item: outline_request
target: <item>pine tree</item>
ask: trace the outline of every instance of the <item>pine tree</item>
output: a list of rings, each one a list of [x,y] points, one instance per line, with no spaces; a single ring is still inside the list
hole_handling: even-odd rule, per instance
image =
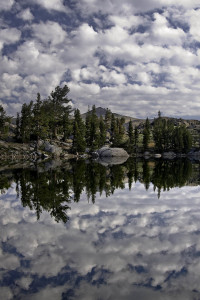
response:
[[[79,153],[79,152],[81,153],[85,151],[85,141],[79,129],[77,122],[74,122],[73,131],[73,140],[72,149],[74,153]]]
[[[192,137],[189,131],[185,128],[183,135],[184,151],[186,153],[188,153],[190,150],[192,146]]]
[[[148,149],[148,145],[150,140],[150,124],[148,118],[147,118],[145,122],[143,133],[143,146],[144,150],[147,150]]]
[[[155,149],[158,151],[163,151],[163,137],[164,139],[163,132],[163,121],[161,117],[158,117],[158,118],[154,120],[153,131],[153,137],[155,145]]]
[[[128,149],[127,149],[129,153],[132,153],[134,150],[134,134],[132,121],[130,119],[128,126]]]
[[[19,141],[21,137],[20,136],[20,117],[19,113],[17,113],[16,124],[15,134],[15,138],[18,142]]]
[[[34,139],[38,142],[40,138],[41,139],[46,139],[48,136],[48,129],[49,131],[48,122],[48,116],[44,108],[41,98],[40,94],[38,92],[36,102],[33,106],[33,126],[32,131]]]
[[[32,132],[33,118],[32,111],[33,103],[32,101],[27,105],[28,104],[23,104],[22,106],[21,115],[20,132],[21,137],[23,144],[24,142],[28,142],[30,141]]]
[[[85,136],[85,126],[84,122],[83,122],[81,117],[80,112],[77,108],[74,113],[73,131],[73,138],[72,151],[75,153],[80,153],[84,152],[86,147]]]
[[[85,136],[86,144],[89,148],[90,146],[90,139],[91,123],[91,114],[89,110],[89,109],[88,107],[88,111],[86,115],[85,125],[86,129]]]
[[[101,115],[99,122],[99,129],[100,133],[99,142],[99,147],[101,147],[105,144],[106,140],[106,126],[104,122],[103,118]]]
[[[112,129],[111,127],[112,133],[111,141],[112,143],[112,147],[118,147],[120,142],[119,127],[119,119],[117,119],[113,118],[112,121],[112,125],[111,123]]]
[[[79,109],[75,109],[74,114],[74,119],[78,126],[80,132],[83,138],[84,138],[85,134],[85,125],[83,121],[81,116],[80,111]]]
[[[118,124],[120,125],[118,125],[119,127],[119,134],[120,144],[124,143],[123,142],[123,140],[125,132],[124,124],[125,122],[125,118],[123,117],[121,117]]]
[[[137,126],[135,126],[134,133],[134,143],[136,150],[138,146],[139,134]]]
[[[92,110],[89,114],[90,114],[90,117],[88,119],[89,122],[88,127],[89,130],[88,135],[88,145],[91,149],[92,151],[97,149],[99,144],[99,140],[100,136],[99,131],[99,122],[98,118],[96,114],[96,109],[95,105],[93,105]]]
[[[68,99],[67,94],[68,94],[70,90],[66,84],[63,88],[62,88],[58,86],[55,88],[55,91],[52,91],[51,94],[46,103],[49,109],[48,111],[49,113],[51,134],[53,138],[56,138],[58,131],[59,127],[63,128],[62,127],[63,121],[63,115],[67,113],[69,114],[71,111],[71,106],[69,105],[70,99]]]
[[[111,119],[111,127],[110,125],[111,129],[111,133],[112,135],[116,126],[116,120],[114,115],[112,112]]]
[[[111,121],[112,115],[111,111],[107,108],[106,110],[105,117],[105,122],[106,130],[108,130],[111,126]]]
[[[5,134],[6,132],[7,130],[8,132],[8,126],[6,126],[6,122],[10,123],[11,119],[11,118],[7,116],[5,111],[2,105],[0,105],[0,133],[1,133]]]
[[[0,132],[3,133],[5,124],[5,119],[6,113],[2,105],[0,105]]]
[[[69,138],[71,131],[71,126],[68,112],[65,112],[63,115],[62,125],[63,127],[63,140],[64,142],[68,139],[66,138]]]

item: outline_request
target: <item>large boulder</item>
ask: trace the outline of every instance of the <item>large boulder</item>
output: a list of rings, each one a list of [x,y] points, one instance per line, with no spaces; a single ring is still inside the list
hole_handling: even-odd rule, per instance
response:
[[[61,155],[62,151],[63,150],[59,147],[55,145],[53,145],[48,142],[44,142],[44,150],[49,153],[50,153],[55,157],[59,157]]]
[[[101,157],[127,157],[129,156],[127,152],[124,149],[120,148],[114,148],[104,147],[102,148],[97,151],[100,158]]]

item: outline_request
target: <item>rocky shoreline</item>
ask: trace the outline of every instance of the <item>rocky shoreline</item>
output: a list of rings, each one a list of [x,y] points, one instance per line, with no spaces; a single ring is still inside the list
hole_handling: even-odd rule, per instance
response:
[[[13,161],[36,161],[39,159],[57,159],[66,160],[79,157],[84,158],[95,157],[93,158],[112,157],[124,157],[128,158],[129,156],[125,150],[120,148],[114,148],[104,147],[98,150],[91,155],[87,153],[83,155],[75,154],[70,153],[71,145],[71,140],[65,143],[60,141],[42,141],[27,144],[12,142],[8,142],[0,140],[0,162],[7,162],[9,163]],[[147,151],[145,152],[138,152],[130,156],[139,157],[147,159],[153,158],[157,159],[161,158],[166,159],[185,158],[186,157],[192,160],[196,160],[200,161],[200,151],[191,151],[187,154],[176,153],[172,151],[160,153],[156,153]]]

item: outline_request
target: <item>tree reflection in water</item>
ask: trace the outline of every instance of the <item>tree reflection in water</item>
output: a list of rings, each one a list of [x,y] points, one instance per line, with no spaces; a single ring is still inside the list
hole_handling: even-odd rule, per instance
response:
[[[68,219],[67,213],[71,201],[78,202],[83,191],[85,190],[89,201],[95,202],[96,193],[102,194],[104,192],[106,196],[113,194],[116,189],[124,189],[126,182],[131,190],[133,182],[139,181],[144,184],[145,189],[148,189],[152,182],[155,191],[156,189],[159,197],[162,190],[168,190],[174,187],[180,187],[186,185],[189,181],[192,175],[192,163],[186,159],[169,161],[165,160],[151,161],[140,161],[133,159],[128,159],[125,163],[118,165],[105,166],[95,161],[90,162],[82,160],[73,161],[65,166],[50,169],[45,172],[45,167],[37,166],[31,169],[18,169],[7,172],[2,172],[0,182],[0,191],[2,193],[11,186],[12,182],[16,182],[16,189],[19,197],[21,197],[22,205],[36,211],[38,220],[43,210],[48,211],[57,222],[62,221],[66,223]]]

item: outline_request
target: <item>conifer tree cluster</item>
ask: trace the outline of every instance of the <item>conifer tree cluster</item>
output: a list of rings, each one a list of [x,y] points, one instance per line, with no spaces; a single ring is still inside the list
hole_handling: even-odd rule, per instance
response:
[[[87,112],[85,121],[83,121],[80,111],[77,109],[74,110],[74,116],[71,116],[72,110],[69,104],[70,100],[68,97],[69,89],[66,85],[62,87],[57,86],[47,99],[41,100],[39,92],[35,102],[32,101],[28,104],[22,104],[21,114],[17,114],[16,127],[16,140],[23,142],[29,142],[32,140],[38,141],[48,139],[55,139],[58,137],[64,141],[70,138],[72,141],[72,153],[84,153],[87,147],[91,152],[101,147],[107,143],[112,147],[121,147],[126,149],[129,154],[149,150],[150,141],[154,145],[153,150],[161,152],[171,150],[182,153],[187,153],[190,149],[192,145],[192,140],[191,135],[187,128],[183,125],[175,125],[169,120],[161,116],[161,112],[158,112],[158,117],[150,124],[148,117],[143,125],[133,127],[133,123],[130,119],[129,124],[125,124],[125,119],[117,116],[107,109],[104,117],[102,116],[98,117],[96,113],[96,108],[94,104],[92,110]],[[2,107],[0,107],[0,121],[1,129],[7,117]]]
[[[16,137],[18,141],[27,142],[34,140],[38,141],[39,139],[56,138],[58,134],[63,134],[63,141],[70,135],[69,115],[71,111],[71,107],[69,104],[70,101],[67,96],[69,92],[69,88],[65,85],[62,89],[58,85],[48,98],[42,101],[39,93],[37,94],[37,98],[34,104],[32,100],[29,104],[22,104],[21,115],[17,114],[16,127]]]
[[[174,125],[171,121],[161,117],[161,115],[159,115],[157,119],[154,120],[153,129],[153,137],[155,144],[155,149],[160,152],[166,151],[173,150],[180,153],[187,153],[190,149],[192,146],[192,137],[185,125],[181,125],[175,126]]]
[[[8,126],[7,124],[8,122],[8,125],[11,120],[11,118],[7,116],[5,111],[2,105],[0,105],[0,134],[7,134],[8,130]]]

